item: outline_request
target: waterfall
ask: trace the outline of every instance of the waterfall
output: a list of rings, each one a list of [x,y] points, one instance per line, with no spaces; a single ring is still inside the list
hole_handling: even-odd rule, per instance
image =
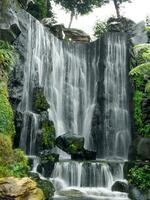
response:
[[[113,34],[109,35],[105,41],[106,43],[106,57],[104,61],[105,62],[104,81],[104,96],[105,100],[104,123],[104,154],[105,158],[113,158],[128,159],[128,151],[130,143],[130,123],[128,97],[127,85],[128,83],[127,76],[128,78],[127,72],[128,74],[127,67],[127,53],[126,36],[123,34],[111,33]]]
[[[33,91],[35,87],[40,87],[44,88],[44,94],[50,106],[48,113],[49,120],[53,121],[55,128],[57,137],[67,132],[76,134],[84,137],[85,141],[85,148],[89,150],[98,150],[98,158],[102,158],[106,160],[87,161],[81,162],[66,160],[61,160],[55,164],[54,170],[50,178],[53,182],[58,192],[64,189],[73,187],[81,190],[87,195],[105,196],[103,199],[128,199],[127,194],[111,192],[111,186],[117,180],[123,180],[123,162],[127,159],[130,142],[130,123],[127,88],[127,46],[126,36],[120,33],[108,34],[102,39],[92,43],[86,44],[76,44],[60,41],[51,34],[37,21],[29,15],[26,25],[27,36],[28,40],[26,44],[26,52],[24,66],[23,94],[21,102],[18,106],[17,110],[23,113],[23,126],[20,139],[20,148],[24,150],[28,155],[32,156],[36,154],[36,144],[40,123],[40,114],[35,113],[32,103],[33,99]],[[103,120],[97,124],[96,134],[94,136],[93,121],[96,109],[103,108],[101,113],[98,109],[99,116],[103,116]],[[36,156],[36,162],[33,171],[36,170],[39,160]],[[60,159],[64,158],[64,154],[61,150]],[[98,102],[98,96],[101,96],[100,102]]]

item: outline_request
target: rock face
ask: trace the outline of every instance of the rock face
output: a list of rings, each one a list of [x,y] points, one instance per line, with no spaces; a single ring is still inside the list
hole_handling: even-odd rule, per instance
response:
[[[9,178],[1,178],[0,181],[0,199],[9,200],[29,200],[45,200],[44,195],[41,189],[37,188],[36,183],[29,178],[24,178],[20,179],[12,177],[7,177]]]
[[[56,138],[56,145],[61,149],[69,154],[73,154],[78,152],[83,151],[84,145],[84,137],[79,136],[75,134],[70,133],[66,133]]]
[[[16,15],[14,10],[11,9],[9,4],[10,4],[11,1],[6,4],[6,6],[3,5],[4,0],[3,2],[2,0],[2,7],[0,4],[0,11],[1,15],[0,22],[0,39],[3,40],[10,42],[12,42],[18,37],[21,32],[19,25],[19,23]],[[14,4],[13,2],[12,4]],[[13,5],[12,6],[13,8]]]
[[[128,193],[128,189],[129,191],[128,186],[125,182],[117,181],[112,185],[112,191],[116,191]]]
[[[70,28],[64,28],[66,27],[62,24],[53,24],[56,23],[52,20],[47,18],[48,19],[43,19],[42,21],[43,25],[44,25],[49,28],[52,33],[57,37],[62,40],[71,41],[81,43],[87,43],[91,41],[90,36],[83,31],[78,29]]]
[[[137,152],[138,156],[142,159],[140,160],[150,160],[150,138],[141,138],[141,139],[138,144],[137,147]]]

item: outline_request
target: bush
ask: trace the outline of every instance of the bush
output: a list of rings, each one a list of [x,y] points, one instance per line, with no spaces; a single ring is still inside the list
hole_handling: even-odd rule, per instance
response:
[[[129,178],[129,182],[135,185],[140,189],[143,191],[146,191],[150,189],[150,167],[147,163],[147,165],[141,166],[136,166],[130,169],[129,172],[128,176]]]
[[[101,22],[103,21],[98,20],[95,25],[94,28],[94,36],[98,38],[102,37],[104,34],[105,33],[107,32],[107,23],[105,22]]]

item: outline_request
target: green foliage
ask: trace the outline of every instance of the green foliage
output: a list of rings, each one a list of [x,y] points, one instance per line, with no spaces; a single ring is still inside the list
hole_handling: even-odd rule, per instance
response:
[[[28,160],[24,155],[24,154],[21,150],[17,149],[13,150],[12,148],[12,144],[11,137],[6,135],[4,135],[0,133],[0,177],[13,176],[18,177],[22,177],[27,176],[28,171],[29,169],[28,164]]]
[[[27,11],[33,16],[37,19],[40,20],[43,18],[48,17],[53,17],[53,14],[51,10],[52,10],[50,2],[49,2],[45,0],[35,0],[34,2],[36,3],[29,5]]]
[[[55,143],[55,130],[53,122],[49,121],[44,121],[42,124],[42,144],[44,148],[48,149],[52,149],[54,147]]]
[[[36,112],[39,113],[43,111],[46,111],[49,107],[49,105],[45,97],[44,93],[43,89],[44,90],[43,88],[35,88],[33,94],[33,107]]]
[[[14,121],[13,121],[14,119],[13,112],[10,104],[8,98],[7,90],[7,86],[6,85],[1,83],[0,86],[0,131],[2,134],[9,135],[13,136],[15,133]]]
[[[70,152],[75,153],[77,153],[78,149],[78,148],[79,147],[74,144],[70,144],[68,148]]]
[[[103,36],[105,32],[106,34],[107,31],[107,23],[105,22],[101,22],[103,21],[98,20],[95,25],[94,28],[94,36],[96,36],[98,38]]]
[[[15,149],[13,155],[13,160],[12,164],[9,165],[9,168],[11,176],[19,177],[23,177],[27,176],[29,169],[28,163],[28,159],[20,149]]]
[[[14,64],[15,64],[15,59],[16,61],[17,54],[12,46],[7,42],[1,41],[0,39],[0,68],[6,71],[7,72],[9,72]]]
[[[139,132],[140,132],[140,131],[143,126],[143,122],[142,117],[143,119],[142,110],[142,104],[143,96],[144,96],[143,92],[136,90],[138,91],[135,91],[133,100],[134,102],[134,117],[136,126]]]
[[[144,136],[150,136],[150,124],[146,124],[144,121],[142,109],[142,103],[144,98],[148,98],[150,94],[150,44],[139,44],[141,45],[137,45],[134,47],[135,55],[135,59],[138,66],[135,67],[130,71],[130,75],[134,83],[135,88],[134,97],[134,112],[135,124],[137,129],[139,133],[140,134]]]
[[[146,164],[148,165],[140,166],[136,166],[130,169],[129,172],[128,177],[129,175],[129,182],[135,185],[140,189],[143,191],[146,191],[150,189],[150,165]]]

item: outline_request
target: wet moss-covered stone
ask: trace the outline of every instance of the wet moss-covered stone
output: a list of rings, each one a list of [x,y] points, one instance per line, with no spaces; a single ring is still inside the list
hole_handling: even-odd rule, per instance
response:
[[[44,149],[52,149],[55,145],[55,129],[54,125],[52,121],[47,121],[49,120],[42,122],[41,135],[42,145]]]
[[[41,163],[39,167],[38,168],[38,172],[40,172],[44,171],[44,176],[46,177],[50,177],[52,172],[54,168],[55,163],[58,162],[59,158],[59,155],[54,153],[50,153],[52,152],[48,150],[46,150],[42,151],[39,155],[41,160]],[[43,169],[45,170],[42,170]]]
[[[33,110],[38,113],[43,112],[41,111],[46,111],[49,107],[49,105],[44,94],[44,89],[40,87],[36,87],[35,89],[34,87],[33,94]]]
[[[76,134],[68,133],[64,133],[66,134],[60,135],[60,136],[56,138],[56,145],[61,149],[66,152],[70,154],[74,154],[80,151],[83,151],[84,147],[84,137],[82,137]]]
[[[55,189],[52,183],[48,180],[44,180],[40,179],[39,175],[35,173],[30,173],[30,175],[31,179],[35,181],[36,182],[38,187],[41,189],[42,189],[43,192],[46,200],[47,200],[54,195]]]

